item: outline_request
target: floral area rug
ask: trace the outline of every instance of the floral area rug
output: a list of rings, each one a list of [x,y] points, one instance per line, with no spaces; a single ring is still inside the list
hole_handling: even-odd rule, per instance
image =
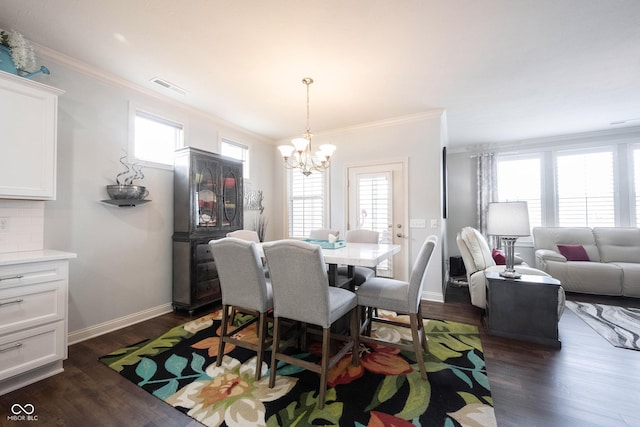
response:
[[[390,347],[360,344],[361,365],[357,368],[351,365],[351,355],[347,354],[330,372],[325,407],[317,410],[319,375],[287,364],[280,364],[276,367],[278,376],[274,388],[268,388],[270,352],[266,353],[261,369],[263,377],[255,382],[256,357],[253,352],[227,343],[221,367],[215,365],[221,316],[220,310],[172,329],[160,336],[113,352],[100,358],[102,362],[153,395],[207,426],[285,426],[328,425],[351,426],[495,426],[496,422],[479,334],[475,326],[446,321],[424,320],[430,352],[425,358],[428,381],[422,380],[413,353],[403,352]],[[373,334],[391,340],[411,340],[410,329],[375,323]],[[300,358],[319,362],[320,345],[311,342],[304,353],[290,347],[288,351]],[[242,330],[243,339],[255,339],[256,332],[254,325]],[[386,313],[391,317],[402,319],[393,313]],[[235,322],[243,320],[238,315]]]

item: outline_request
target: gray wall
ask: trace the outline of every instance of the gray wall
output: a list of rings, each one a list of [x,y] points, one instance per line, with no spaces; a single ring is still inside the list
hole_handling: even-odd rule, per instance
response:
[[[82,64],[55,61],[52,57],[43,60],[52,74],[39,79],[43,83],[63,89],[67,92],[59,98],[57,200],[45,203],[45,247],[75,252],[79,256],[70,263],[69,333],[78,338],[116,328],[121,324],[170,310],[172,293],[173,171],[145,167],[145,178],[140,184],[147,186],[152,202],[132,208],[119,208],[99,202],[107,197],[104,185],[115,183],[115,175],[123,170],[118,160],[128,145],[128,121],[129,101],[151,106],[158,111],[165,111],[169,117],[178,117],[185,121],[185,144],[217,153],[219,138],[224,137],[250,145],[254,159],[252,163],[252,182],[247,184],[264,191],[267,216],[281,200],[274,195],[272,167],[276,160],[272,146],[250,133],[209,116],[187,108],[176,102],[130,86],[111,76],[104,76]]]

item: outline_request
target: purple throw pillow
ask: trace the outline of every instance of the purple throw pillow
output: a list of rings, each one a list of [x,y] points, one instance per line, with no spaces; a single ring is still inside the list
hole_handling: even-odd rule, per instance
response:
[[[557,245],[559,252],[569,261],[590,261],[585,249],[582,245]]]
[[[501,250],[497,249],[493,248],[495,249],[492,249],[492,257],[497,265],[504,265],[506,264],[506,260],[504,252]]]

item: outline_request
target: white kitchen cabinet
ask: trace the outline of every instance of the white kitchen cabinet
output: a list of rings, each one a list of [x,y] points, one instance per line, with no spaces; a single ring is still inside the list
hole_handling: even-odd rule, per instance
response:
[[[50,250],[0,254],[0,395],[4,394],[63,371],[63,360],[67,358],[68,264],[68,260],[77,256],[72,253]]]
[[[43,200],[54,200],[56,196],[56,171],[57,105],[58,97],[63,91],[28,79],[0,71],[0,198]]]

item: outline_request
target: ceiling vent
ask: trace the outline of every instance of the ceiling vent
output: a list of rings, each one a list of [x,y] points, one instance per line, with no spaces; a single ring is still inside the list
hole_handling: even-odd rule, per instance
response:
[[[172,83],[158,77],[153,77],[150,81],[159,85],[167,89],[173,90],[174,91],[184,96],[187,92],[186,90]]]

